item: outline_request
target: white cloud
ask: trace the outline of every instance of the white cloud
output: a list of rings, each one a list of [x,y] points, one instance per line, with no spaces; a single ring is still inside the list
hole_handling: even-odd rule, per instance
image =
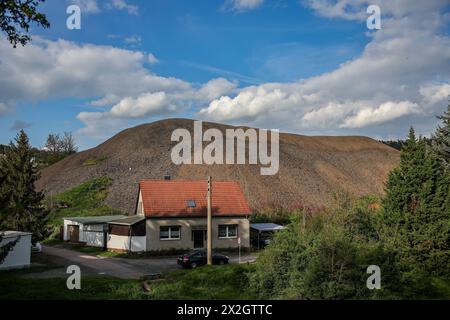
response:
[[[66,1],[67,3],[74,4],[79,6],[82,14],[86,13],[91,14],[95,14],[100,12],[99,6],[98,5],[97,0],[69,0],[71,1]]]
[[[147,61],[151,64],[155,64],[159,62],[159,60],[151,53],[147,55]]]
[[[235,11],[240,12],[254,9],[262,5],[264,1],[265,0],[226,0],[223,7],[226,9]]]
[[[414,103],[407,101],[402,101],[397,103],[395,102],[386,102],[375,108],[368,107],[358,110],[356,114],[352,116],[346,118],[341,126],[343,128],[359,128],[375,124],[393,120],[402,116],[418,112],[418,105]]]
[[[111,0],[109,4],[110,4],[110,6],[116,9],[121,10],[127,11],[129,15],[137,15],[139,11],[139,7],[137,5],[133,5],[129,4],[124,0]]]
[[[450,97],[450,84],[429,84],[421,87],[420,88],[420,94],[424,97],[424,101],[429,105],[432,105],[443,102],[448,101]]]
[[[0,41],[0,50],[3,54],[0,58],[0,101],[5,103],[10,100],[26,99],[31,100],[43,100],[48,98],[69,97],[85,98],[100,97],[116,99],[145,92],[188,90],[192,88],[190,83],[174,78],[157,76],[143,66],[149,57],[144,52],[121,49],[109,46],[103,46],[87,44],[81,45],[64,40],[52,41],[43,40],[35,37],[34,42],[24,47],[13,48],[4,39]]]
[[[147,67],[159,60],[152,54],[107,46],[80,44],[63,40],[49,41],[36,38],[27,46],[13,49],[5,39],[0,40],[0,114],[8,112],[16,102],[76,97],[91,100],[87,103],[102,110],[94,112],[81,112],[77,118],[86,125],[80,132],[91,137],[105,138],[134,121],[147,121],[155,117],[164,117],[182,113],[197,114],[200,118],[303,133],[401,136],[405,134],[409,125],[413,124],[424,130],[432,130],[436,114],[441,114],[446,106],[450,88],[450,38],[439,30],[448,23],[446,15],[441,12],[445,1],[430,0],[397,7],[389,1],[381,2],[383,19],[382,29],[369,35],[370,40],[359,57],[344,63],[333,71],[299,81],[284,83],[267,83],[238,88],[238,83],[224,78],[213,79],[205,83],[192,83],[175,78],[158,76]],[[355,20],[364,0],[333,1],[341,4],[333,9],[325,6],[332,1],[321,1],[322,7],[316,4],[313,10],[330,17]],[[220,75],[232,79],[237,78],[236,73],[220,71]]]
[[[135,98],[128,97],[123,99],[117,104],[113,106],[110,112],[113,116],[121,118],[139,118],[146,117],[163,113],[169,113],[176,110],[176,107],[170,103],[169,99],[165,92],[156,92],[154,93],[145,93]]]
[[[224,78],[217,78],[209,81],[200,88],[197,93],[202,100],[210,101],[217,98],[221,97],[223,95],[232,93],[236,89],[238,85],[236,81],[232,82],[229,81]]]
[[[419,126],[426,122],[431,131],[435,114],[440,114],[445,106],[439,103],[447,92],[450,79],[450,38],[439,31],[448,21],[446,15],[440,11],[445,7],[445,1],[416,2],[408,6],[406,1],[394,5],[389,1],[373,1],[381,5],[383,18],[382,29],[370,34],[371,40],[364,49],[360,57],[344,63],[333,71],[303,80],[290,83],[270,83],[244,88],[236,95],[223,96],[212,101],[199,112],[201,116],[217,121],[226,121],[265,127],[282,127],[282,129],[297,132],[306,130],[339,133],[347,132],[370,133],[369,126],[379,129],[394,121],[401,124],[405,116],[414,116]],[[351,0],[333,1],[305,2],[324,16],[359,20],[360,8],[365,15],[365,5],[367,1]],[[441,85],[437,88],[424,87],[436,79],[440,79]],[[392,129],[406,132],[408,124],[396,126]]]

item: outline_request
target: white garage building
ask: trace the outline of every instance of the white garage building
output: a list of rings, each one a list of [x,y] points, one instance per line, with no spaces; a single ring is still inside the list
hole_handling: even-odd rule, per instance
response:
[[[100,247],[105,247],[107,242],[108,224],[110,222],[126,218],[126,216],[120,215],[113,215],[109,216],[78,217],[71,217],[63,218],[64,223],[63,240],[77,243],[78,242],[82,242],[89,246]]]
[[[6,231],[0,232],[3,238],[0,243],[0,247],[8,243],[18,240],[16,244],[8,254],[5,260],[0,265],[0,270],[18,268],[28,267],[30,265],[31,255],[31,233],[15,231]]]

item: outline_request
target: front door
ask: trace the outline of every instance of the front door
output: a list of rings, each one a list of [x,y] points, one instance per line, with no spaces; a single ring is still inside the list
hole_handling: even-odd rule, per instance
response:
[[[203,248],[204,246],[204,230],[194,230],[193,233],[194,248]]]
[[[69,241],[72,242],[79,242],[79,226],[77,225],[68,225],[68,229]]]

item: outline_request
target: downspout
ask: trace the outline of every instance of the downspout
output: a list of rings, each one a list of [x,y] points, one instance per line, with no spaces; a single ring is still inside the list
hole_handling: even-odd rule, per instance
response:
[[[129,228],[129,251],[131,254],[132,250],[132,225],[130,225]]]

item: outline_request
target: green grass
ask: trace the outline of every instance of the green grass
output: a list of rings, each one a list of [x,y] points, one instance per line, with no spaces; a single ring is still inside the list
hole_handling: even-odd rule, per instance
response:
[[[205,300],[228,299],[238,300],[253,299],[257,298],[248,291],[248,281],[247,274],[253,271],[253,265],[240,265],[233,264],[222,266],[205,266],[193,269],[178,270],[167,274],[164,280],[150,282],[150,291],[147,296],[151,299],[175,299],[180,300],[201,299]]]
[[[51,224],[54,226],[58,226],[62,225],[62,217],[70,217],[112,215],[122,214],[119,210],[110,207],[104,204],[106,198],[108,193],[108,189],[111,184],[111,179],[107,177],[102,177],[98,178],[92,179],[57,195],[52,199],[53,205],[56,208],[51,211]]]
[[[67,290],[65,278],[41,279],[35,279],[23,278],[18,271],[6,273],[0,272],[0,300],[11,299],[79,299],[85,300],[92,299],[151,299],[156,300],[173,299],[177,300],[206,299],[251,299],[255,297],[248,293],[247,273],[252,271],[252,265],[228,265],[224,266],[206,266],[191,270],[180,270],[165,274],[163,280],[149,281],[150,292],[144,292],[142,288],[143,282],[138,280],[125,280],[108,277],[82,277],[80,290]]]
[[[104,156],[103,157],[97,158],[91,158],[87,159],[83,162],[83,166],[89,166],[96,165],[106,160],[108,158]]]
[[[34,279],[18,277],[5,277],[0,272],[0,300],[15,299],[38,299],[42,300],[67,299],[83,300],[96,299],[107,300],[116,299],[142,299],[146,296],[142,293],[140,281],[123,280],[107,277],[83,277],[81,281],[81,290],[69,290],[66,286],[66,278]]]

